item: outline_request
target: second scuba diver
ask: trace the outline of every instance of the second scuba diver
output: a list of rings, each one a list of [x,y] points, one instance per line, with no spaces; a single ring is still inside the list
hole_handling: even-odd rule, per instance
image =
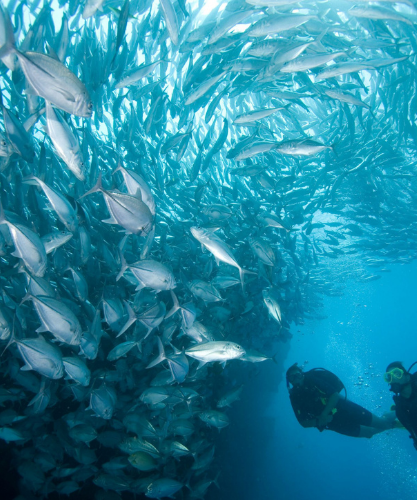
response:
[[[410,433],[410,437],[413,441],[414,446],[417,450],[417,373],[410,374],[411,369],[415,362],[407,371],[401,362],[396,361],[389,364],[384,375],[384,379],[390,386],[390,390],[396,394],[392,397],[395,403],[395,410],[396,416],[400,422]]]
[[[344,385],[336,375],[329,371],[321,368],[316,368],[305,372],[296,363],[287,370],[286,377],[291,402],[296,418],[303,427],[317,427],[320,431],[331,430],[352,437],[364,437],[369,438],[378,433],[399,426],[399,422],[395,419],[395,411],[388,412],[381,417],[376,416],[366,409],[340,395],[341,390],[345,389]]]

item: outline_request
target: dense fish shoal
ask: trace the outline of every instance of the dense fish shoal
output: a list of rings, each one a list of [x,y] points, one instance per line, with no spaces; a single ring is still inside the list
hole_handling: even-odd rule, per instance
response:
[[[13,0],[0,8],[1,109],[0,134],[0,338],[3,355],[0,371],[0,439],[5,443],[24,498],[91,493],[99,500],[116,499],[128,494],[157,498],[205,498],[207,491],[221,486],[215,448],[233,422],[227,410],[245,395],[244,376],[253,364],[284,359],[294,326],[322,318],[323,296],[342,296],[349,279],[364,284],[381,278],[391,263],[408,263],[416,257],[417,223],[416,114],[417,110],[416,37],[417,10],[412,1],[379,4],[282,0],[234,0],[216,3],[157,0],[30,2]]]

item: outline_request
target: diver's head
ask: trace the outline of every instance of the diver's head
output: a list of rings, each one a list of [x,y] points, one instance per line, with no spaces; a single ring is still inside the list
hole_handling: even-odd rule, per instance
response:
[[[386,369],[386,373],[384,375],[384,380],[391,386],[389,390],[396,393],[400,393],[406,384],[410,383],[410,375],[401,362],[397,361],[389,364]]]
[[[286,379],[288,389],[290,384],[293,386],[298,386],[302,385],[304,377],[304,375],[303,371],[301,367],[299,367],[297,363],[295,363],[287,370],[286,375]]]

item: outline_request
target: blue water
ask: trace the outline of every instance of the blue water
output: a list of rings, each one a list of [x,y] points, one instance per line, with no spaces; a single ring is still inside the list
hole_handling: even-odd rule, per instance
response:
[[[303,429],[294,418],[284,381],[274,388],[274,380],[284,376],[280,369],[272,364],[262,367],[261,374],[247,381],[241,402],[236,403],[231,417],[233,423],[224,434],[222,474],[222,492],[211,490],[212,498],[223,499],[238,498],[242,500],[251,499],[312,500],[325,498],[386,500],[417,497],[417,455],[406,430],[394,430],[377,435],[370,439],[349,438],[330,431],[320,432],[316,429]],[[325,367],[338,374],[347,387],[348,397],[378,415],[389,409],[392,399],[382,375],[388,363],[395,360],[403,361],[407,367],[417,360],[417,315],[415,285],[417,281],[417,264],[391,266],[392,272],[385,274],[381,280],[365,284],[349,283],[343,297],[329,297],[325,299],[324,314],[328,316],[325,320],[308,322],[301,327],[294,329],[285,369],[293,363],[308,361],[306,368]]]

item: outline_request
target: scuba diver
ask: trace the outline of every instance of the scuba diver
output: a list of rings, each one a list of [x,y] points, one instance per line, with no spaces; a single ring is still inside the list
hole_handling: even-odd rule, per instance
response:
[[[359,405],[347,399],[346,388],[339,378],[331,372],[322,368],[316,368],[306,372],[296,363],[286,371],[286,378],[291,404],[298,422],[304,427],[315,427],[321,432],[326,429],[334,431],[352,437],[364,437],[369,438],[378,433],[399,426],[399,422],[395,419],[395,411],[388,412],[382,417],[378,417]],[[340,392],[345,389],[345,397],[340,396]]]
[[[384,375],[384,379],[390,386],[390,390],[396,394],[393,397],[395,405],[395,410],[396,416],[401,424],[410,432],[410,437],[413,441],[414,446],[417,450],[417,372],[412,374],[410,372],[411,369],[417,362],[413,364],[407,371],[402,363],[397,361],[389,364]]]

